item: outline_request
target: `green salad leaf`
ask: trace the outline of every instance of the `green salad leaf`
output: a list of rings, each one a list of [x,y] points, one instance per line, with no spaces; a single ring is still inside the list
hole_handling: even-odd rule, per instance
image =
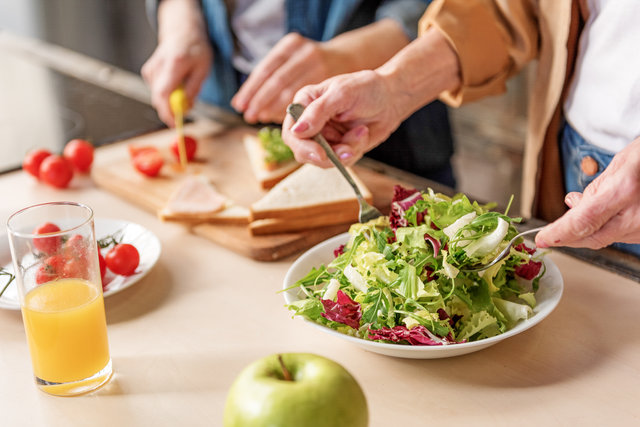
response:
[[[265,153],[264,159],[265,163],[279,164],[293,159],[294,155],[292,151],[284,142],[281,135],[281,131],[279,128],[265,127],[258,131],[258,136]]]

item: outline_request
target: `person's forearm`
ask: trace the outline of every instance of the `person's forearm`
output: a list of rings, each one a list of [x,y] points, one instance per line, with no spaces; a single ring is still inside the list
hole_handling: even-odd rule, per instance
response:
[[[196,28],[202,34],[206,34],[205,25],[200,5],[198,0],[162,0],[159,4],[157,13],[158,25],[158,40],[161,42],[164,37],[171,34],[178,34],[187,30],[191,31]]]
[[[375,70],[385,78],[394,96],[398,109],[405,118],[418,109],[436,99],[442,92],[447,90],[452,91],[458,88],[461,83],[459,62],[456,53],[444,36],[435,28],[431,28],[399,52],[391,59]]]
[[[340,59],[331,67],[335,75],[368,69],[374,69],[383,64],[404,47],[408,45],[410,41],[399,23],[391,19],[384,19],[360,28],[343,33],[324,43],[323,47],[335,57]]]

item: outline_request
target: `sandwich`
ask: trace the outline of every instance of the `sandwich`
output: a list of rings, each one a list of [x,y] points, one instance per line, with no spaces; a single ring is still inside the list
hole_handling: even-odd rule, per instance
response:
[[[206,222],[210,223],[246,225],[249,221],[249,209],[235,204],[231,200],[219,193],[207,177],[200,175],[190,175],[185,177],[171,195],[165,205],[158,212],[159,218],[163,220],[183,221],[193,223],[201,223]]]
[[[336,168],[323,169],[309,164],[305,164],[278,183],[266,194],[262,198],[251,205],[251,221],[249,225],[250,232],[254,235],[258,235],[300,231],[325,226],[358,222],[359,205],[353,189]],[[357,176],[350,170],[352,175],[365,199],[371,203],[373,198],[371,193]]]
[[[289,147],[283,142],[280,129],[264,127],[256,135],[250,134],[245,135],[243,141],[248,154],[252,170],[259,184],[262,189],[269,189],[289,174],[298,168],[301,165],[295,159],[293,153]]]

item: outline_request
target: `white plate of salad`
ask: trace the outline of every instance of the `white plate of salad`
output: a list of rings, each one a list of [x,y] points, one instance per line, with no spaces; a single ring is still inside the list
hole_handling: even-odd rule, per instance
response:
[[[314,246],[297,259],[286,274],[283,287],[286,304],[290,310],[326,332],[352,342],[370,351],[396,357],[423,359],[450,357],[478,351],[533,327],[549,315],[560,301],[563,289],[563,279],[557,267],[548,257],[524,243],[514,246],[508,258],[481,274],[464,271],[463,267],[488,261],[518,232],[514,225],[520,219],[490,211],[491,205],[481,206],[460,194],[451,198],[431,191],[421,192],[397,187],[390,216],[379,218],[366,224],[353,224],[349,231]]]
[[[115,274],[107,269],[104,277],[103,288],[104,298],[115,294],[131,286],[147,275],[159,258],[161,251],[161,243],[155,234],[139,224],[121,220],[101,218],[95,218],[95,229],[96,237],[100,245],[105,246],[101,251],[104,256],[115,242],[132,244],[138,251],[140,258],[139,264],[135,271],[132,275],[126,276]],[[0,297],[0,309],[20,310],[16,283],[10,283]],[[13,268],[8,240],[6,236],[0,236],[0,265],[5,272],[12,274]],[[9,275],[0,274],[0,291],[2,291],[9,279]]]

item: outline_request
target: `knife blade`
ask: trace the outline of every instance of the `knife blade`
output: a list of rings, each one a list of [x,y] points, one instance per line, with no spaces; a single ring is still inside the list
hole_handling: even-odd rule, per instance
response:
[[[188,110],[188,101],[183,87],[179,86],[170,94],[169,103],[175,119],[175,125],[178,141],[178,150],[181,170],[186,169],[187,161],[184,137],[184,116]]]

